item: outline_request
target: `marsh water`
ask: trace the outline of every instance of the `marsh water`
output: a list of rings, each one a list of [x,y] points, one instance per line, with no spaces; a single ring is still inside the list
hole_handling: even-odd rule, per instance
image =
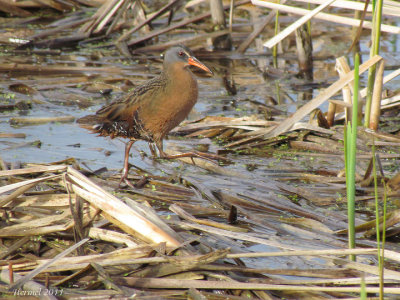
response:
[[[0,58],[0,64],[14,64],[36,66],[38,70],[28,71],[4,71],[0,79],[2,104],[10,104],[19,102],[32,103],[31,109],[4,110],[1,115],[1,132],[14,134],[19,133],[24,134],[25,138],[0,138],[1,157],[4,161],[12,163],[48,163],[73,158],[88,165],[92,169],[104,167],[117,170],[122,166],[123,158],[124,140],[100,138],[82,129],[74,122],[46,122],[42,124],[12,124],[12,117],[30,117],[34,118],[71,116],[76,119],[86,114],[93,113],[103,105],[117,99],[133,87],[141,84],[159,73],[162,65],[157,53],[152,55],[137,55],[131,59],[121,56],[117,51],[91,45],[89,47],[38,54],[33,51],[8,51],[3,47],[3,54]],[[254,116],[271,119],[270,106],[288,115],[319,93],[320,89],[336,80],[335,59],[338,53],[345,53],[347,44],[345,41],[338,43],[343,32],[330,32],[314,39],[314,79],[311,83],[296,77],[297,67],[295,55],[282,55],[279,59],[280,68],[273,68],[269,49],[265,49],[261,52],[251,48],[247,54],[243,55],[232,52],[217,53],[209,51],[199,51],[197,56],[215,72],[215,77],[198,77],[199,87],[199,97],[198,102],[190,115],[189,120],[201,119],[206,116],[222,116],[233,117]],[[209,144],[211,152],[220,147],[210,139],[171,138],[165,142],[165,147],[175,147],[188,151],[198,144]],[[270,163],[267,158],[233,156],[234,164],[229,167],[247,171],[242,167],[249,164],[264,165]],[[146,143],[137,141],[131,153],[131,163],[145,169],[150,166],[145,165],[138,151],[148,152]],[[395,59],[398,42],[386,41],[383,48],[387,50],[383,55],[389,57],[387,69],[400,63]],[[292,165],[293,160],[279,160],[278,169],[284,169]],[[226,80],[235,88],[236,94],[232,96],[224,84]],[[361,41],[364,58],[368,57],[367,41]],[[31,87],[35,92],[14,88],[19,85]],[[396,87],[400,81],[395,79],[387,88]],[[56,70],[41,71],[46,66]],[[329,167],[341,167],[335,163]],[[326,106],[321,110],[326,111]]]

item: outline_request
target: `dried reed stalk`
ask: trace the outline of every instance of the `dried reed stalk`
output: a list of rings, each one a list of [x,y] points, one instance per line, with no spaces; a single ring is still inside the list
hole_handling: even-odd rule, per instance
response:
[[[316,15],[331,4],[331,3],[335,1],[336,0],[328,0],[330,1],[326,1],[322,4],[313,10],[309,12],[286,28],[263,45],[266,46],[264,47],[271,48],[281,41],[289,35]],[[254,0],[251,2],[256,5],[259,5],[264,6],[259,3],[261,1]],[[262,0],[261,3],[266,3]]]
[[[177,289],[186,289],[191,288],[202,289],[251,290],[282,291],[303,292],[307,291],[320,292],[360,293],[361,289],[359,286],[353,287],[338,287],[316,286],[294,285],[287,285],[256,283],[249,283],[229,281],[217,281],[195,280],[176,279],[158,278],[146,278],[124,277],[115,277],[114,279],[117,284],[121,284],[137,288],[147,288],[168,289],[172,288]],[[385,293],[400,295],[400,288],[394,287],[385,287]],[[379,287],[365,287],[366,291],[369,293],[379,293]]]
[[[351,1],[347,0],[346,1],[338,0],[331,4],[332,7],[336,7],[341,8],[362,11],[364,10],[364,3],[355,1]],[[389,1],[385,1],[384,5],[383,6],[383,14],[390,16],[400,16],[400,8],[399,3],[393,2],[393,0],[390,4]],[[302,2],[312,4],[316,4],[320,5],[320,4],[324,3],[324,0],[297,0],[295,1]],[[370,3],[367,8],[367,12],[372,13],[372,6]]]
[[[331,97],[337,92],[354,79],[354,72],[350,72],[323,91],[315,98],[297,110],[294,114],[272,130],[272,131],[264,135],[264,138],[270,138],[278,135],[283,133],[290,129],[293,125],[295,123],[299,121],[313,110],[329,99]],[[375,56],[360,66],[359,71],[361,75],[364,72],[383,58],[379,56]]]
[[[371,107],[371,112],[370,119],[369,128],[373,130],[377,130],[378,128],[380,116],[381,109],[381,105],[382,89],[383,83],[384,65],[385,65],[384,61],[380,61],[382,62],[379,62],[375,76],[374,88],[373,91]]]
[[[181,244],[178,240],[179,236],[154,214],[149,211],[145,211],[139,205],[134,209],[128,206],[120,200],[99,187],[73,168],[68,167],[68,175],[67,177],[73,191],[84,199],[103,211],[103,213],[113,223],[132,234],[137,235],[142,239],[156,243],[165,242],[171,246],[177,247]]]
[[[301,15],[306,15],[310,13],[310,10],[295,7],[286,5],[282,5],[271,2],[264,1],[258,0],[252,0],[253,4],[285,12],[290,13]],[[359,20],[357,20],[350,18],[319,12],[314,18],[346,25],[353,26],[359,26]],[[390,33],[399,34],[400,32],[400,27],[383,24],[382,25],[381,31]],[[363,21],[363,28],[372,29],[372,23],[368,21]]]
[[[345,119],[347,125],[347,122],[351,121],[352,111],[352,97],[353,85],[351,81],[349,84],[345,85],[342,89],[343,101],[349,105],[345,107]],[[346,74],[351,72],[350,66],[348,64],[346,58],[342,56],[343,57],[339,57],[336,61],[336,69],[339,74],[340,78],[343,78]]]

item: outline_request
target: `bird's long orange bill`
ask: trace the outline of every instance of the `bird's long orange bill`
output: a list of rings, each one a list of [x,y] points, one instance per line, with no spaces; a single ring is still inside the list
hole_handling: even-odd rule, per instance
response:
[[[188,58],[188,64],[191,65],[195,66],[211,74],[213,74],[213,72],[206,66],[197,59],[194,57],[192,56]]]

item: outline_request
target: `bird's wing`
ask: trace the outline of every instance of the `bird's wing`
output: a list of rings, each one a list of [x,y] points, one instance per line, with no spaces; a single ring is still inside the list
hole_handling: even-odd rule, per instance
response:
[[[166,84],[166,78],[163,74],[139,86],[122,98],[107,105],[98,110],[95,115],[86,116],[78,120],[81,127],[91,130],[93,133],[97,133],[101,136],[109,136],[112,138],[117,137],[151,139],[144,125],[140,112],[143,109],[148,108],[152,101],[164,93]]]
[[[109,122],[113,122],[126,121],[130,123],[132,122],[132,119],[141,106],[150,101],[156,96],[155,94],[162,92],[163,88],[165,85],[165,79],[163,74],[148,81],[144,84],[136,88],[125,96],[118,100],[102,108],[96,112],[96,116],[101,120]]]

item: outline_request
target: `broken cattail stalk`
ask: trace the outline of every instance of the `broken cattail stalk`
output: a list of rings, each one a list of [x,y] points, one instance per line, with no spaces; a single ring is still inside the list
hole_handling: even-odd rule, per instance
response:
[[[342,88],[343,101],[348,104],[349,104],[349,106],[345,108],[345,117],[346,123],[351,120],[352,112],[352,108],[351,104],[352,102],[352,98],[351,96],[353,88],[352,89],[352,84],[350,81],[350,83]],[[346,59],[343,55],[342,57],[339,57],[336,61],[336,69],[339,74],[340,78],[342,78],[348,73],[351,71]]]
[[[226,29],[226,24],[223,4],[221,0],[210,0],[210,7],[211,15],[215,31]],[[228,34],[214,38],[212,41],[213,42],[213,46],[217,49],[223,50],[227,50],[231,49],[232,43],[231,38],[229,32]]]
[[[373,93],[372,98],[370,119],[369,128],[373,130],[377,130],[379,123],[380,114],[381,108],[381,102],[382,92],[383,80],[384,66],[384,62],[382,59],[382,61],[378,63],[378,66],[375,78]]]
[[[398,69],[397,69],[391,73],[387,75],[383,78],[383,84],[385,84],[395,78],[400,75],[400,68]],[[364,98],[366,96],[367,92],[367,88],[364,88],[360,93],[362,98]]]
[[[299,68],[299,76],[308,80],[313,80],[313,72],[312,41],[310,33],[307,29],[307,24],[303,24],[295,30],[297,52]]]
[[[331,128],[334,124],[334,119],[336,112],[336,104],[330,101],[328,107],[327,115],[326,116],[328,124]]]

